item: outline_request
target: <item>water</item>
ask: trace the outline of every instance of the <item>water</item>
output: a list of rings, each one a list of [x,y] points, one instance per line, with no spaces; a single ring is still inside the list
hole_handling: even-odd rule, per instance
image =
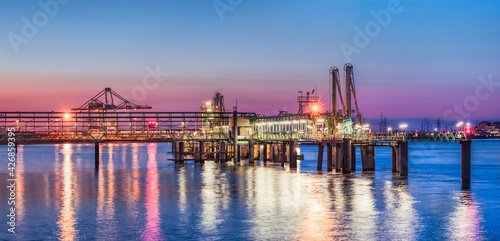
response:
[[[500,240],[500,140],[473,140],[472,181],[470,190],[461,190],[460,185],[460,145],[456,143],[424,143],[410,142],[409,147],[409,177],[403,178],[391,174],[390,148],[376,147],[376,172],[367,174],[361,174],[361,162],[357,163],[358,171],[352,175],[340,175],[332,173],[316,173],[316,154],[315,146],[300,146],[306,160],[300,162],[298,170],[290,170],[274,164],[237,165],[208,162],[201,166],[190,162],[181,167],[170,161],[170,144],[103,144],[101,150],[101,167],[94,171],[93,145],[78,144],[44,145],[25,145],[19,148],[16,200],[16,234],[7,234],[8,192],[5,188],[0,194],[3,222],[0,240],[80,239],[119,240],[182,240],[191,239],[212,240],[227,239],[250,240],[342,239],[357,240],[416,240],[427,239]],[[7,187],[7,167],[3,166],[0,184]],[[0,156],[7,156],[6,146],[2,146]]]

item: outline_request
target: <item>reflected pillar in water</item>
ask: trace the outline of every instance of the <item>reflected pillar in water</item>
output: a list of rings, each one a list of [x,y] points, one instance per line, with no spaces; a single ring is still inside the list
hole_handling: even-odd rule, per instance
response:
[[[471,167],[471,140],[466,140],[468,141],[460,141],[461,147],[461,180],[462,188],[468,188],[470,187]]]

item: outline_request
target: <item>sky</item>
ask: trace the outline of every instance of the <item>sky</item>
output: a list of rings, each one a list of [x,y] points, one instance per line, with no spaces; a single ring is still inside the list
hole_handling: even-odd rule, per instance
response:
[[[354,65],[355,84],[360,112],[367,118],[377,118],[382,111],[388,118],[500,119],[500,11],[500,1],[366,0],[215,0],[95,1],[43,0],[37,1],[7,0],[0,2],[0,96],[0,111],[65,111],[79,106],[108,86],[133,102],[155,106],[152,111],[197,111],[204,100],[210,99],[216,90],[225,96],[226,108],[231,109],[238,101],[238,110],[272,115],[283,109],[294,114],[298,108],[296,100],[299,91],[310,91],[317,87],[323,111],[329,110],[329,68],[336,65],[342,72],[345,62]]]

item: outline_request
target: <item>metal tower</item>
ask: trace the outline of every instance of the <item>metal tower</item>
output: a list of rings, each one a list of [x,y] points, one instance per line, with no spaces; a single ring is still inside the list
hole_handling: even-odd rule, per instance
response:
[[[351,114],[355,111],[352,110],[351,103],[351,99],[353,98],[354,100],[355,108],[357,123],[361,125],[361,119],[362,115],[359,111],[355,90],[354,73],[352,64],[348,63],[344,65],[345,77],[345,81],[346,87],[345,91],[346,95],[346,104],[344,113],[344,117],[347,118],[351,118]],[[351,98],[351,94],[352,92],[352,96]]]

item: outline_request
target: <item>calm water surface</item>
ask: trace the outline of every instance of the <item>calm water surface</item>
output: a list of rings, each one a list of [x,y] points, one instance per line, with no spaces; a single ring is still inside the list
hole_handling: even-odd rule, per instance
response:
[[[82,239],[115,240],[183,240],[190,239],[213,240],[243,239],[252,240],[310,240],[333,239],[366,240],[425,240],[432,239],[447,240],[500,240],[500,141],[474,140],[473,145],[471,190],[460,189],[460,145],[456,143],[409,143],[409,178],[401,178],[391,173],[390,148],[376,147],[376,171],[372,173],[361,173],[361,162],[357,163],[358,171],[352,175],[315,172],[317,149],[313,146],[300,146],[307,159],[299,163],[299,170],[290,170],[275,164],[235,165],[210,162],[200,165],[189,162],[182,166],[176,166],[170,159],[170,144],[102,144],[101,149],[101,167],[94,170],[94,145],[24,145],[19,148],[16,189],[17,226],[15,235],[7,234],[8,194],[6,187],[0,192],[1,208],[4,219],[0,236],[1,240]],[[7,186],[7,165],[1,171],[0,185]],[[7,157],[6,146],[1,146],[0,155]]]

